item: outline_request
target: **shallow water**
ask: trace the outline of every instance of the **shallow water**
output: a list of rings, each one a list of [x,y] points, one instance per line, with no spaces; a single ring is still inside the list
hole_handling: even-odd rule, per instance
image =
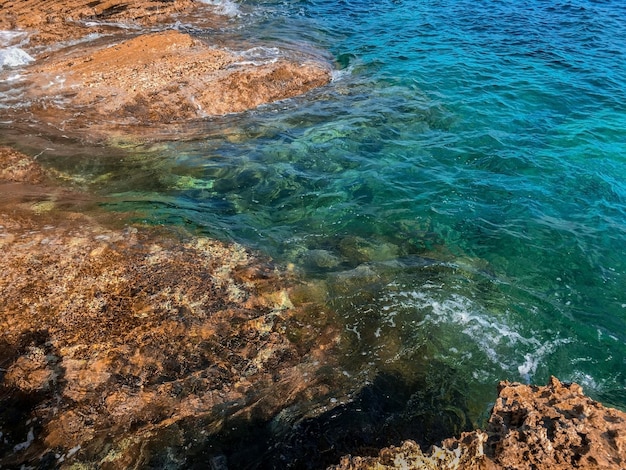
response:
[[[544,384],[550,375],[582,384],[587,393],[609,405],[626,408],[626,111],[626,9],[620,1],[522,2],[405,0],[376,2],[285,1],[240,3],[218,36],[221,43],[235,45],[244,36],[263,49],[250,50],[251,60],[281,50],[307,48],[328,53],[337,65],[333,83],[305,96],[238,115],[210,119],[179,130],[188,138],[160,143],[114,149],[88,146],[72,136],[58,137],[19,114],[0,120],[0,140],[40,154],[39,161],[63,172],[68,181],[102,197],[107,210],[125,213],[139,223],[183,225],[196,232],[243,243],[295,267],[329,292],[319,307],[339,312],[345,333],[340,349],[345,373],[365,385],[377,377],[398,376],[416,388],[462,390],[469,421],[479,424],[495,395],[495,384],[502,379]],[[437,407],[456,406],[460,395],[443,393]],[[12,88],[2,87],[5,102],[13,103]]]

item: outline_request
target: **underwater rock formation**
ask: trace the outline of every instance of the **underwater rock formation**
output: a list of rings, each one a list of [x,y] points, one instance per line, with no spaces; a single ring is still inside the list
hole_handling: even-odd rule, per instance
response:
[[[422,468],[427,469],[497,469],[502,468],[529,469],[626,469],[626,413],[606,407],[584,395],[582,388],[576,384],[563,384],[553,377],[547,386],[534,386],[505,382],[500,383],[498,398],[494,406],[486,429],[465,433],[458,439],[448,439],[426,454],[413,441],[406,441],[399,447],[390,447],[382,450],[378,457],[344,457],[339,465],[330,468],[337,470]]]
[[[10,182],[41,183],[45,177],[43,169],[33,161],[33,159],[8,147],[0,147],[0,181]]]
[[[297,326],[300,309],[290,301],[290,275],[240,246],[187,235],[181,238],[162,230],[143,228],[106,228],[90,217],[57,206],[50,188],[40,202],[36,193],[28,192],[23,201],[0,202],[0,333],[0,467],[9,468],[25,465],[40,468],[65,468],[79,462],[87,468],[187,468],[190,460],[208,461],[221,455],[215,435],[241,421],[265,420],[292,404],[308,402],[326,394],[329,388],[318,369],[333,362],[327,355],[336,340],[336,332],[322,324],[315,332],[301,332]],[[34,178],[6,169],[29,159],[15,151],[0,148],[1,184],[29,184]],[[46,170],[31,162],[34,177],[45,177]],[[308,335],[316,340],[293,342],[288,338]]]

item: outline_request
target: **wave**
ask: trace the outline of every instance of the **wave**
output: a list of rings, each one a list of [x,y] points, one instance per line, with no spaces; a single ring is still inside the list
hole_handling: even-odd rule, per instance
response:
[[[28,64],[34,62],[35,59],[23,50],[16,47],[12,47],[4,49],[0,49],[0,68],[11,67],[16,67]]]
[[[200,0],[201,3],[213,6],[215,13],[230,17],[237,17],[241,15],[241,12],[238,4],[232,1],[228,0]]]

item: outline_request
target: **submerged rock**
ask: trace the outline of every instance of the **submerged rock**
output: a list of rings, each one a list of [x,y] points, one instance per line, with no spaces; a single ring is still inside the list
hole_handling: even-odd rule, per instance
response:
[[[41,183],[45,176],[44,170],[31,158],[8,147],[0,147],[0,181],[31,183]]]
[[[43,212],[11,202],[0,201],[0,263],[3,267],[0,290],[0,467],[69,468],[78,462],[86,468],[187,468],[190,460],[206,462],[219,457],[216,434],[237,426],[237,422],[267,420],[289,405],[308,402],[328,393],[327,379],[317,373],[321,364],[333,363],[327,356],[337,338],[331,327],[320,325],[314,342],[296,344],[288,338],[297,336],[298,323],[291,320],[301,314],[289,299],[290,278],[266,260],[237,245],[186,236],[182,239],[162,231],[128,227],[124,229],[105,228],[90,217],[56,208]],[[27,160],[25,155],[3,149],[0,155],[11,154],[9,162]],[[0,163],[0,176],[8,174]],[[34,173],[45,172],[33,164]],[[18,178],[29,181],[28,174]]]
[[[344,457],[339,465],[330,467],[335,470],[390,469],[422,468],[427,469],[558,469],[626,469],[626,413],[615,409],[605,407],[584,395],[581,387],[576,384],[563,384],[553,377],[548,385],[543,387],[504,382],[499,385],[499,396],[494,406],[486,429],[465,433],[460,437],[445,440],[440,447],[433,447],[429,453],[424,453],[418,445],[408,440],[399,447],[390,447],[382,450],[378,457]]]

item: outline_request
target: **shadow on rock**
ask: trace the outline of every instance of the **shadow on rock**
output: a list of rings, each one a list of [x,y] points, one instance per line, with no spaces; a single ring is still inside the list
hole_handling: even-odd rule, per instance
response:
[[[440,390],[428,389],[424,383],[408,383],[396,374],[379,374],[371,384],[365,386],[351,399],[339,404],[332,398],[327,407],[322,407],[317,416],[304,418],[295,416],[287,409],[270,421],[264,422],[232,424],[224,428],[231,431],[218,433],[213,439],[210,446],[193,459],[193,468],[206,468],[207,462],[219,462],[221,469],[322,469],[339,461],[342,456],[347,454],[376,455],[381,448],[409,438],[419,438],[421,444],[427,447],[447,437],[469,430],[469,421],[463,408],[463,399],[459,391],[456,398],[459,408],[452,408],[449,404],[449,396],[442,395]]]

